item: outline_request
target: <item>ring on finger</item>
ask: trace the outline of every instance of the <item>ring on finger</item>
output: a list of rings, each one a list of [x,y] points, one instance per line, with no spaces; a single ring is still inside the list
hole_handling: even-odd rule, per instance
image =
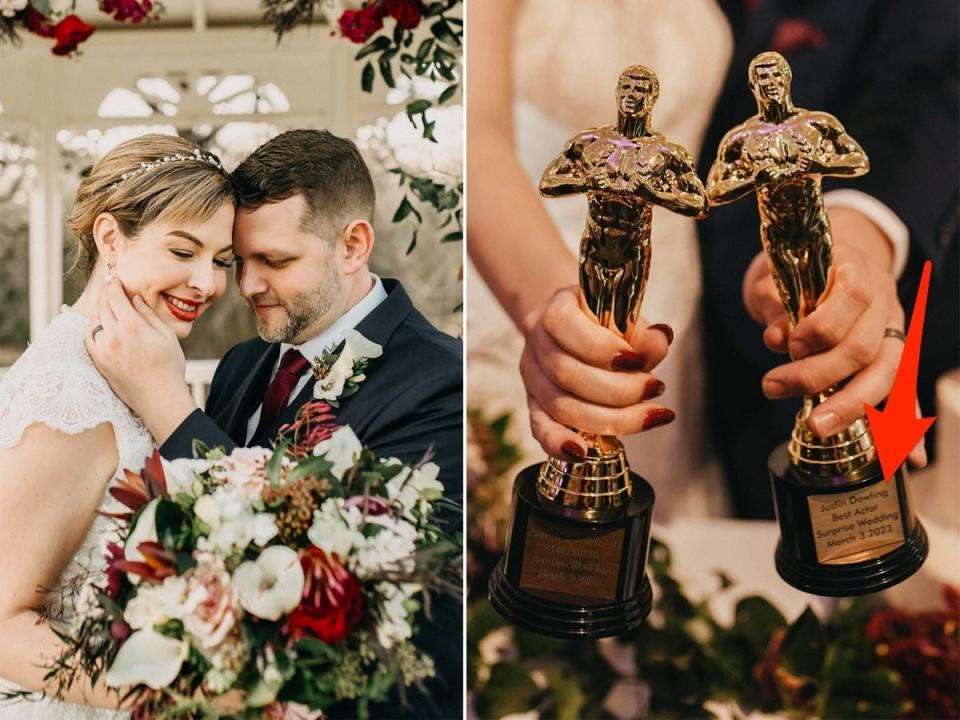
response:
[[[93,340],[96,340],[96,336],[98,332],[102,331],[104,328],[102,324],[98,324],[93,328],[91,336]]]
[[[906,337],[902,330],[893,327],[889,327],[884,329],[884,338],[894,338],[904,342],[906,341]]]

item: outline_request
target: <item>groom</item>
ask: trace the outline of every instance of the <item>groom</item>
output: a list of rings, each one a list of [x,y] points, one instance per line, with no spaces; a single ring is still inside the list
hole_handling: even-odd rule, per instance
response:
[[[119,397],[146,423],[166,459],[191,457],[194,439],[231,451],[236,446],[269,445],[282,425],[292,422],[300,406],[314,399],[313,358],[355,332],[382,348],[382,355],[371,360],[355,393],[338,400],[336,423],[349,426],[380,457],[395,457],[414,464],[430,450],[449,498],[460,501],[462,481],[462,350],[460,342],[436,329],[415,309],[399,281],[376,277],[367,266],[374,243],[372,220],[375,196],[371,175],[355,145],[326,131],[297,130],[284,133],[259,148],[232,173],[238,196],[234,236],[238,290],[255,312],[259,337],[238,344],[224,355],[213,377],[205,412],[196,407],[184,385],[184,358],[175,337],[135,298],[135,313],[118,287],[107,290],[122,330],[120,346],[90,347],[92,357]],[[443,676],[428,684],[437,709],[413,706],[414,716],[458,716],[461,712],[461,617],[458,603],[436,602],[433,622],[422,621],[424,649],[434,656]],[[327,396],[337,401],[335,386]]]

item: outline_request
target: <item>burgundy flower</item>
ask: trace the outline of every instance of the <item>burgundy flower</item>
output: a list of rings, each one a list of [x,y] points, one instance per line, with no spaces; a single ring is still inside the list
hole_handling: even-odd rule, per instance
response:
[[[947,610],[909,614],[896,609],[884,608],[872,613],[867,624],[867,636],[876,643],[875,649],[882,662],[900,674],[905,692],[903,698],[911,704],[909,716],[913,718],[954,718],[960,716],[958,701],[960,694],[960,629],[958,625],[958,611],[960,607],[960,597],[955,589],[944,586],[943,595]]]
[[[330,438],[332,434],[339,426],[334,422],[336,418],[332,411],[331,405],[325,401],[313,401],[303,405],[298,412],[293,423],[282,426],[278,432],[283,435],[291,442],[286,451],[298,460],[302,460],[311,455],[314,447],[321,442]]]
[[[155,497],[169,497],[164,474],[161,457],[158,450],[154,450],[153,455],[146,460],[141,476],[125,469],[124,474],[127,481],[117,481],[109,490],[110,495],[127,507],[131,509],[134,513]]]
[[[164,578],[177,574],[176,567],[176,558],[174,553],[166,550],[161,543],[154,541],[145,541],[138,544],[137,548],[144,557],[144,561],[131,561],[122,558],[112,562],[111,567],[118,571],[139,575],[150,582],[161,583]]]
[[[306,578],[301,603],[292,611],[284,628],[286,633],[295,640],[305,636],[316,637],[329,644],[337,644],[344,640],[363,615],[363,600],[359,584],[355,577],[341,565],[336,555],[329,556],[321,549],[311,546],[302,552],[300,560]]]
[[[146,20],[156,19],[157,15],[153,12],[157,9],[152,0],[100,0],[99,7],[101,11],[111,16],[118,22],[128,21],[134,24],[140,23]]]
[[[117,599],[120,593],[125,578],[125,574],[121,569],[116,566],[118,562],[124,561],[123,549],[116,543],[109,543],[107,547],[108,551],[107,558],[107,583],[106,594],[112,599]]]
[[[59,56],[69,55],[75,52],[79,44],[87,39],[94,32],[95,28],[85,23],[76,14],[71,14],[59,22],[54,29],[54,36],[57,42],[51,52]]]
[[[398,26],[404,29],[411,29],[416,27],[420,22],[423,12],[422,2],[419,0],[384,0],[383,6],[386,13],[397,21]]]
[[[52,38],[55,36],[54,27],[48,18],[33,7],[29,3],[24,11],[23,21],[28,31],[41,37]]]
[[[353,496],[346,500],[344,504],[345,510],[355,506],[367,514],[373,516],[390,514],[391,510],[391,505],[386,499],[375,496],[367,496],[360,495]]]
[[[339,19],[341,35],[358,44],[364,44],[369,38],[383,27],[383,11],[377,3],[366,6],[359,10],[345,10]]]
[[[827,39],[825,33],[818,27],[803,19],[788,18],[781,21],[774,31],[770,44],[771,49],[782,54],[787,55],[809,47],[819,48],[825,45]]]
[[[114,619],[110,625],[110,633],[116,640],[122,643],[129,637],[132,632],[131,626],[121,619]]]

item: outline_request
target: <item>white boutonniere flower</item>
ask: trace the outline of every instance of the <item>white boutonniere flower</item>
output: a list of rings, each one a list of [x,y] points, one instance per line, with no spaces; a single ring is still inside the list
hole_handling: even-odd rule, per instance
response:
[[[314,377],[316,381],[314,389],[314,397],[318,400],[325,400],[335,407],[339,406],[339,400],[355,393],[360,383],[366,379],[365,373],[370,360],[381,356],[383,351],[381,346],[369,340],[356,330],[351,329],[344,332],[344,340],[337,346],[327,349],[319,356],[314,358]]]

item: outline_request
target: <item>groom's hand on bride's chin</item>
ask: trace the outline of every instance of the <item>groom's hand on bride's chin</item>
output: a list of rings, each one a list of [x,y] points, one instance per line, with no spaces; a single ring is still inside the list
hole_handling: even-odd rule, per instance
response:
[[[176,335],[138,295],[131,303],[117,279],[106,286],[101,294],[99,306],[99,324],[104,328],[93,335],[94,326],[88,329],[85,341],[89,354],[118,397],[142,419],[158,444],[162,444],[196,407],[185,384],[185,359]]]

